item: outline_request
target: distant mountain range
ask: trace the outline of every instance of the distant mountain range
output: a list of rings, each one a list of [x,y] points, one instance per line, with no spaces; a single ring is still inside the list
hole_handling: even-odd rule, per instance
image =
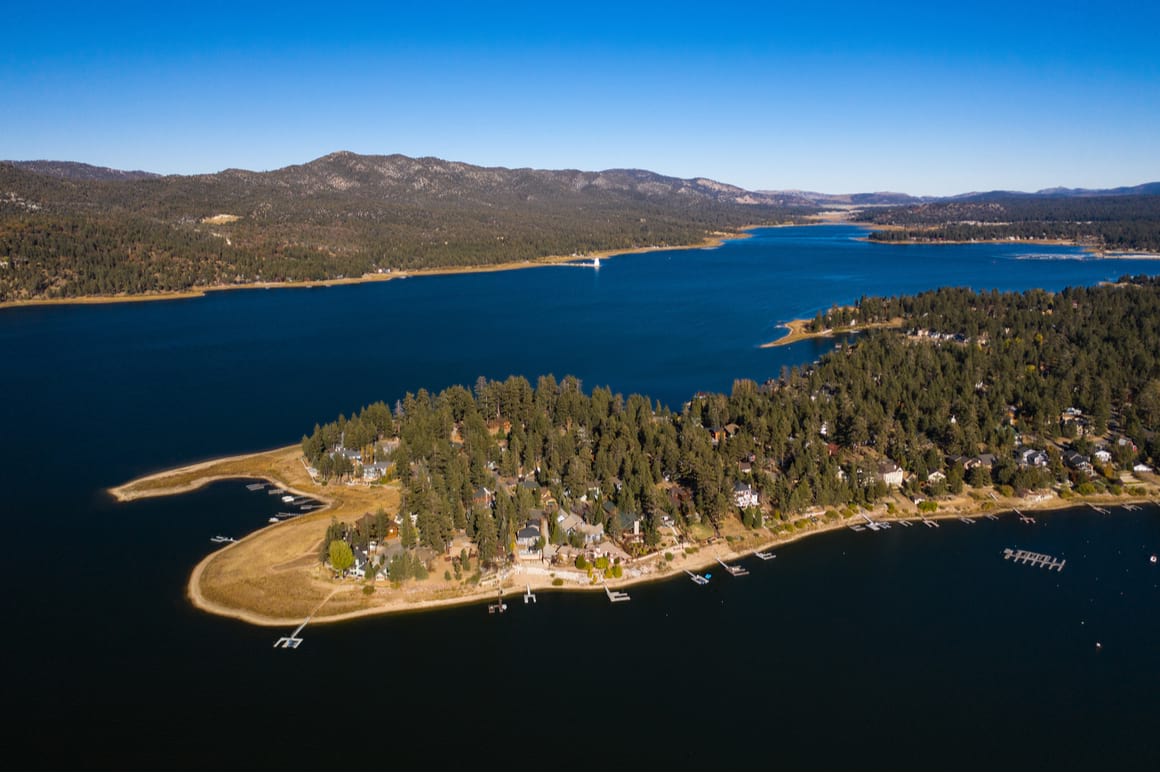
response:
[[[60,161],[0,162],[0,301],[83,295],[174,291],[214,285],[321,280],[420,268],[488,265],[607,251],[692,244],[754,224],[802,222],[828,208],[850,209],[850,215],[885,224],[923,227],[946,222],[1093,219],[1150,218],[1160,183],[1100,191],[1060,188],[1029,194],[1007,192],[973,193],[935,199],[888,192],[833,195],[803,191],[750,191],[706,178],[681,179],[634,168],[599,171],[512,169],[398,155],[371,156],[338,151],[307,163],[265,172],[229,169],[213,174],[164,176]],[[1046,202],[1103,201],[1099,207],[1045,206]]]

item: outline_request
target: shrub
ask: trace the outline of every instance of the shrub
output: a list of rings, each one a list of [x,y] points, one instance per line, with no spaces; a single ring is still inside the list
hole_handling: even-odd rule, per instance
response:
[[[671,562],[674,560],[674,556],[671,552],[667,552],[664,554],[664,558],[666,562]]]
[[[586,559],[583,555],[578,555],[575,561],[575,567],[578,569],[583,570],[588,568],[588,563]]]
[[[561,578],[556,578],[552,580],[552,585],[555,586],[561,586],[564,584],[564,580]]]

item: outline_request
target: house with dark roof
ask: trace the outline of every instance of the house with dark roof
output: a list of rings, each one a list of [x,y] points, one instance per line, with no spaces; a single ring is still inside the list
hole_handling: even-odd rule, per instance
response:
[[[538,556],[539,552],[538,543],[543,534],[540,519],[529,519],[522,528],[517,531],[516,536],[516,542],[520,555],[526,557]]]

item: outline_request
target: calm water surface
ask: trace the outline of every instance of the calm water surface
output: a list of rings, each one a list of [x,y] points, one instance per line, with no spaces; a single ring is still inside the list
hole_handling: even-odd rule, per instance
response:
[[[212,548],[208,536],[259,529],[282,503],[228,481],[184,497],[116,505],[102,492],[111,485],[175,464],[291,443],[314,425],[369,402],[488,376],[570,374],[623,393],[642,392],[676,408],[696,390],[728,390],[736,377],[764,380],[828,351],[828,341],[760,350],[783,333],[778,324],[863,295],[907,293],[948,285],[1001,290],[1093,284],[1129,273],[1157,273],[1155,261],[1093,261],[1074,248],[1015,245],[889,246],[862,242],[857,227],[758,229],[752,237],[709,250],[655,252],[606,260],[598,271],[573,267],[417,279],[337,288],[228,292],[194,300],[109,306],[17,309],[0,312],[0,353],[6,389],[0,405],[0,510],[12,536],[5,572],[3,684],[21,719],[8,728],[10,749],[35,751],[38,767],[335,767],[335,749],[374,746],[395,766],[480,767],[496,752],[518,767],[592,767],[593,754],[617,767],[1156,767],[1160,573],[1146,559],[1160,549],[1160,512],[1064,513],[1030,526],[1013,519],[825,536],[781,549],[773,562],[748,561],[750,577],[717,576],[704,588],[679,580],[631,589],[632,603],[612,606],[599,596],[542,594],[538,605],[490,618],[481,606],[308,628],[302,649],[274,652],[275,632],[195,612],[182,597],[189,568]],[[1050,573],[1002,561],[1001,548],[1019,546],[1068,558],[1064,573]]]

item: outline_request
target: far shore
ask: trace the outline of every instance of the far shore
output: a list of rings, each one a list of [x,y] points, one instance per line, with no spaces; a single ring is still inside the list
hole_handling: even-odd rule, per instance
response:
[[[95,305],[190,299],[203,297],[210,293],[241,290],[282,289],[306,289],[387,281],[416,277],[498,272],[552,266],[667,250],[687,250],[717,247],[728,240],[749,238],[753,235],[744,231],[765,226],[747,225],[735,232],[713,232],[711,236],[695,244],[670,246],[653,246],[590,252],[582,255],[550,256],[535,259],[463,266],[436,267],[364,274],[358,277],[347,277],[334,279],[223,284],[172,292],[150,292],[138,294],[92,295],[63,298],[30,299],[0,302],[0,309],[24,307],[73,305]]]
[[[799,515],[788,532],[776,533],[769,529],[748,530],[728,519],[724,537],[707,543],[683,541],[625,565],[625,577],[593,583],[571,567],[546,567],[537,562],[518,561],[487,587],[442,582],[438,569],[424,582],[409,581],[399,589],[379,581],[370,595],[363,592],[365,582],[353,579],[335,580],[318,559],[326,527],[332,517],[349,522],[376,505],[389,506],[399,502],[396,486],[315,485],[305,471],[298,446],[208,461],[149,475],[109,490],[120,501],[190,492],[218,479],[262,479],[285,490],[319,499],[326,507],[255,531],[207,555],[193,568],[187,586],[187,596],[197,609],[261,626],[296,626],[308,618],[311,625],[371,616],[477,603],[498,598],[514,599],[525,591],[605,592],[605,588],[619,590],[720,566],[717,561],[733,562],[813,536],[865,523],[861,514],[831,521]],[[937,513],[920,514],[912,503],[897,493],[890,498],[897,512],[889,515],[882,503],[867,513],[876,521],[936,521],[1015,512],[1036,513],[1091,504],[1116,505],[1154,501],[1158,490],[1153,480],[1144,483],[1148,496],[1056,496],[1000,497],[991,490],[987,499],[982,491],[940,502]],[[661,561],[666,550],[674,555],[672,561]],[[721,581],[730,581],[720,567]]]

